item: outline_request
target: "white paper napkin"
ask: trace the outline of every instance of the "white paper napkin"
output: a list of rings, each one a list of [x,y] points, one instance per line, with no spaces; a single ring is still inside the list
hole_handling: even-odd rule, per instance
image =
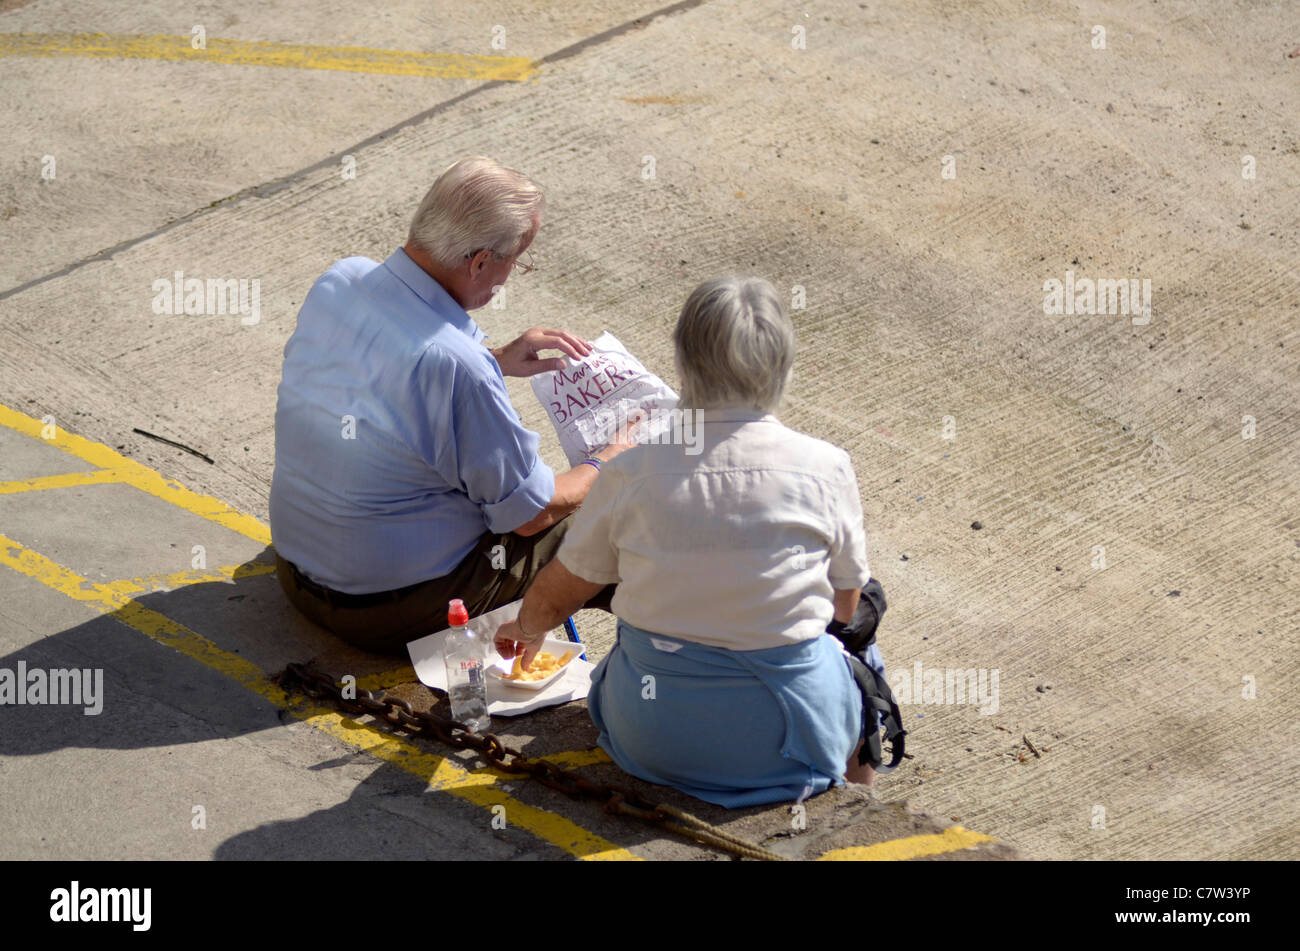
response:
[[[565,672],[545,688],[539,691],[510,686],[493,677],[485,677],[489,715],[512,716],[586,697],[591,686],[591,673],[596,665],[576,657],[566,665]],[[450,629],[445,629],[408,643],[408,651],[418,679],[428,687],[446,692],[447,682],[443,654],[445,638]],[[522,602],[518,600],[470,620],[470,626],[490,644],[499,627],[517,618]],[[488,655],[489,661],[508,673],[512,661],[501,658],[490,645]],[[581,651],[582,645],[575,645]]]

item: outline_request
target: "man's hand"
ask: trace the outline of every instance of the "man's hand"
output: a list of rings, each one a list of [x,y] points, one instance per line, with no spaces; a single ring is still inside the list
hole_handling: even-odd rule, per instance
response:
[[[538,355],[541,350],[556,349],[578,360],[592,353],[590,345],[579,337],[564,331],[535,327],[527,331],[514,341],[498,349],[490,351],[497,361],[503,375],[517,377],[528,377],[540,373],[564,368],[568,364],[562,357],[542,359]]]

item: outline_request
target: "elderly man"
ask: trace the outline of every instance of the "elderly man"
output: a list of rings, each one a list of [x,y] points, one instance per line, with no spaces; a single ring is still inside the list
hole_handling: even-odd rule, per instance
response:
[[[357,647],[384,653],[401,652],[408,641],[445,626],[448,600],[460,597],[474,616],[520,597],[533,576],[552,556],[601,466],[628,446],[626,432],[593,458],[558,476],[537,456],[538,436],[522,426],[507,394],[503,376],[528,376],[564,366],[563,357],[541,358],[538,352],[550,349],[578,358],[591,352],[587,342],[565,331],[535,328],[495,351],[485,347],[485,335],[467,312],[485,305],[517,266],[540,228],[545,199],[535,182],[486,158],[473,156],[453,164],[434,182],[413,218],[407,242],[381,264],[358,256],[339,261],[317,280],[301,307],[296,329],[287,344],[276,412],[276,460],[270,500],[270,519],[279,580],[286,595],[302,614]],[[612,588],[591,599],[591,606],[607,607]]]

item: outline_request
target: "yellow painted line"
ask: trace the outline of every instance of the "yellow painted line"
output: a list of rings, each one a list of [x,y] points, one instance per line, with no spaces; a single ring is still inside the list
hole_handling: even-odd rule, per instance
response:
[[[531,58],[484,55],[389,50],[349,46],[321,46],[226,39],[207,37],[203,49],[193,49],[193,36],[81,33],[21,34],[0,34],[0,56],[55,57],[76,57],[196,62],[424,77],[487,80],[522,81],[532,78],[537,70]]]
[[[0,482],[0,495],[11,494],[79,486],[118,483],[124,481],[123,474],[116,469],[97,469],[84,472],[70,473],[20,480]]]
[[[581,750],[563,751],[539,755],[535,758],[543,759],[565,768],[574,769],[586,766],[613,762],[609,756],[601,749]],[[495,771],[493,767],[482,767],[471,772],[473,775],[484,774]],[[502,778],[520,778],[507,773],[501,773]]]
[[[444,791],[486,807],[501,805],[507,808],[507,820],[576,856],[590,860],[640,860],[636,855],[603,839],[562,816],[523,804],[493,787],[505,774],[469,773],[449,759],[427,753],[401,739],[284,692],[254,664],[222,649],[194,632],[133,600],[130,595],[149,590],[148,584],[158,578],[195,583],[190,572],[95,584],[0,534],[0,563],[107,614],[225,675],[315,727],[348,744],[371,753],[427,781],[434,791]],[[52,431],[41,421],[0,404],[0,425],[44,442],[101,468],[116,471],[122,482],[267,545],[270,541],[269,530],[258,521],[209,496],[201,496],[98,443],[56,428]],[[231,568],[232,580],[241,569],[260,571],[263,566],[251,563]],[[218,580],[225,578],[226,567],[214,569]]]
[[[583,750],[567,751],[545,754],[539,757],[550,761],[566,768],[579,768],[585,766],[612,762],[611,758],[600,748],[592,750]]]
[[[503,805],[507,822],[525,830],[577,857],[590,860],[637,860],[637,856],[592,833],[563,816],[528,805],[495,788],[501,775],[483,769],[469,772],[449,758],[425,752],[414,745],[372,726],[360,723],[280,688],[255,664],[221,648],[195,632],[130,598],[121,588],[130,582],[92,583],[63,566],[0,534],[0,564],[119,620],[134,629],[233,680],[310,725],[353,747],[359,748],[426,781],[433,791],[442,791],[484,807]]]
[[[285,692],[269,680],[260,668],[239,656],[224,651],[200,635],[131,599],[129,595],[153,589],[273,573],[274,566],[254,562],[202,571],[182,572],[95,584],[0,534],[0,563],[74,599],[90,605],[244,685],[310,725],[426,780],[434,791],[444,791],[485,807],[506,806],[508,821],[586,860],[640,860],[636,855],[598,837],[562,816],[523,804],[494,787],[498,780],[511,778],[488,767],[468,772],[447,758],[429,754],[403,740]],[[258,521],[211,497],[199,495],[102,445],[59,429],[47,443],[116,475],[116,479],[263,543],[270,544],[269,530]],[[819,860],[901,860],[965,849],[995,839],[957,826],[936,835],[916,836],[868,846],[843,848],[826,853]],[[0,404],[0,425],[35,438],[43,438],[44,422]],[[553,753],[545,758],[570,768],[611,761],[602,749]],[[370,690],[416,679],[409,665],[358,679],[358,685]]]
[[[264,576],[275,573],[275,565],[261,562],[248,562],[240,565],[223,566],[212,569],[202,569],[150,575],[129,579],[123,579],[105,583],[117,593],[126,595],[163,590],[172,590],[200,583],[228,583],[245,578]]]
[[[416,682],[418,679],[414,670],[410,665],[401,667],[373,674],[358,678],[356,686],[369,690],[383,689],[402,684]]]
[[[100,468],[115,470],[119,477],[116,481],[133,487],[263,544],[270,545],[270,530],[255,518],[240,512],[217,499],[192,492],[176,482],[164,479],[159,473],[140,463],[122,456],[106,446],[56,428],[49,439],[43,439],[43,431],[48,428],[41,421],[0,404],[0,425],[44,442]]]
[[[997,841],[991,837],[956,826],[945,829],[942,833],[912,836],[867,846],[857,846],[835,849],[820,856],[818,861],[901,861],[925,856],[941,854],[967,849],[983,843]]]

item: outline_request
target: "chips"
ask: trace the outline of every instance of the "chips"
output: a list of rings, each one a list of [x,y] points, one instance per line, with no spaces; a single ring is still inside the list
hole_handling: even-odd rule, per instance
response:
[[[536,656],[530,668],[526,672],[522,667],[522,654],[516,655],[511,672],[508,676],[502,678],[506,680],[535,681],[544,679],[553,675],[571,659],[574,652],[570,650],[558,659],[549,652],[543,651]]]

